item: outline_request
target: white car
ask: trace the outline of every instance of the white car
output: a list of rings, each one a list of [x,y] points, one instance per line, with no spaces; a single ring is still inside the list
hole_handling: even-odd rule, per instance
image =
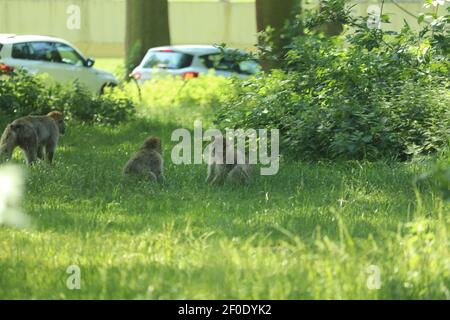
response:
[[[158,74],[165,74],[185,78],[193,78],[197,77],[201,74],[205,74],[214,69],[216,75],[228,77],[232,75],[244,78],[261,71],[261,66],[253,59],[237,59],[239,55],[244,58],[245,52],[232,49],[228,49],[222,50],[214,46],[204,45],[179,45],[175,46],[158,47],[150,49],[145,56],[139,66],[136,67],[131,74],[140,84]]]
[[[86,58],[68,42],[61,39],[46,36],[24,35],[12,35],[0,34],[0,68],[5,71],[10,71],[21,68],[32,74],[48,73],[56,82],[65,83],[77,80],[88,89],[92,92],[101,94],[106,86],[115,86],[118,82],[115,76],[111,73],[103,71],[93,68],[94,60],[90,58]]]

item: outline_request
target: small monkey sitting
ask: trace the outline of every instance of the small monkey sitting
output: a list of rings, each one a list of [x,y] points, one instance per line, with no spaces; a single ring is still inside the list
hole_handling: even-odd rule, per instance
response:
[[[66,128],[63,114],[57,111],[53,111],[44,116],[28,116],[17,119],[6,127],[0,140],[0,157],[6,160],[10,160],[16,147],[20,147],[25,155],[28,165],[32,165],[38,158],[44,161],[44,148],[47,161],[51,164],[56,150],[60,135],[65,133]]]
[[[211,150],[209,157],[209,162],[206,182],[210,184],[221,184],[225,183],[238,184],[245,184],[249,182],[252,176],[253,166],[249,164],[244,154],[238,150],[234,150],[234,160],[232,164],[227,164],[227,154],[233,151],[231,145],[229,145],[223,137],[219,136],[220,137],[215,137],[214,146]]]
[[[150,181],[156,181],[160,183],[164,183],[163,168],[163,160],[162,155],[161,138],[152,136],[147,138],[143,145],[136,154],[134,154],[124,167],[123,172],[123,177],[133,177]]]

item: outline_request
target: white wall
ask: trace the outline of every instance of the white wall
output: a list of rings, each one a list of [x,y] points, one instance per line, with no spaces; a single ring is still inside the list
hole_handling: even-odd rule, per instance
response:
[[[125,23],[125,0],[0,0],[0,33],[35,34],[51,35],[64,38],[74,43],[86,54],[99,57],[114,57],[122,56],[124,51]],[[172,44],[203,44],[226,43],[229,47],[250,48],[256,43],[256,20],[254,2],[237,2],[233,3],[188,1],[171,1],[169,7]],[[393,23],[388,27],[398,30],[405,18],[413,27],[417,27],[415,19],[406,14],[393,4],[386,2],[384,12],[391,13]],[[77,5],[81,10],[81,28],[77,30],[70,30],[66,27],[68,17],[67,10],[70,5]],[[396,0],[400,5],[415,14],[423,11],[421,0]],[[368,1],[354,0],[356,4],[353,12],[366,16],[368,3],[377,3],[377,1]],[[442,7],[440,12],[445,12]]]

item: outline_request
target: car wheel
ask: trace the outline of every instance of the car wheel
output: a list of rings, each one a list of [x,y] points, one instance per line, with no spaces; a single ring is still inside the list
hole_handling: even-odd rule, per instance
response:
[[[105,91],[106,88],[113,88],[117,86],[117,84],[115,83],[106,83],[101,87],[100,94],[101,95],[103,95]]]

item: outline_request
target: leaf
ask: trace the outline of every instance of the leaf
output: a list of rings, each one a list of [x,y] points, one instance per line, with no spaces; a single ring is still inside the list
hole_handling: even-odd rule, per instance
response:
[[[418,25],[419,24],[423,23],[425,18],[425,14],[424,13],[420,13],[417,20],[418,21]]]

